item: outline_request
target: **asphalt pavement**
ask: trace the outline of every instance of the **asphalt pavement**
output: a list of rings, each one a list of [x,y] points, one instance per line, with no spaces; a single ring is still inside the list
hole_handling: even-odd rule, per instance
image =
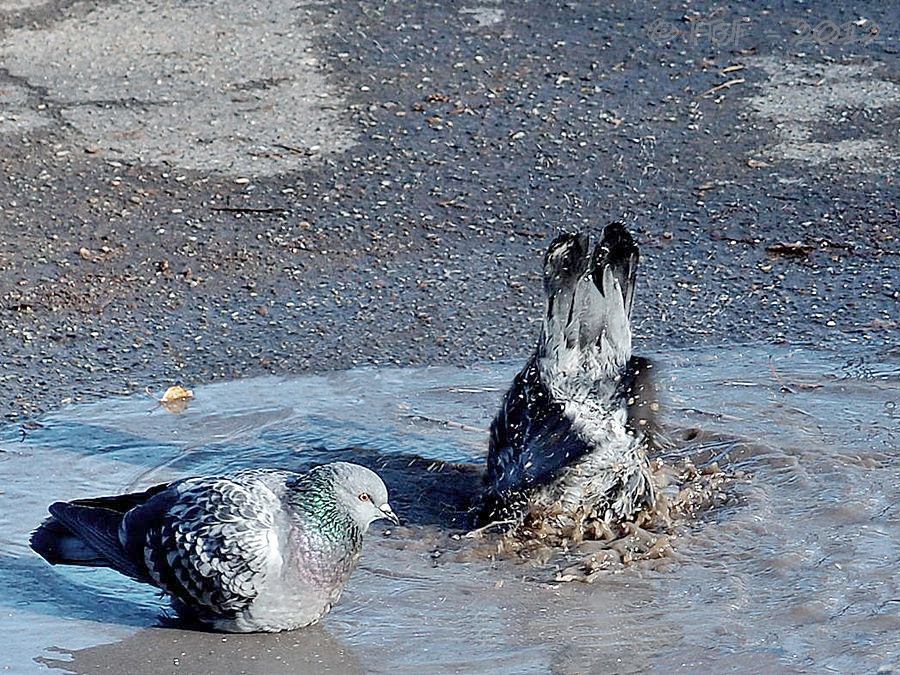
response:
[[[268,373],[286,374],[373,365],[474,362],[523,357],[532,347],[541,305],[540,262],[543,250],[559,230],[598,231],[610,220],[624,220],[643,247],[635,321],[638,350],[771,342],[819,345],[855,353],[898,351],[900,105],[899,16],[890,3],[834,2],[810,3],[364,2],[73,2],[0,0],[0,379],[3,415],[19,422],[66,403],[123,393]]]

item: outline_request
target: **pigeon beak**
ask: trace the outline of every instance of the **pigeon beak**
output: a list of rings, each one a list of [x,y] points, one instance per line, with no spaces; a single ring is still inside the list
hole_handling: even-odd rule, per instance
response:
[[[379,507],[380,511],[385,515],[383,517],[391,521],[396,525],[400,525],[400,521],[398,517],[392,509],[388,502]]]

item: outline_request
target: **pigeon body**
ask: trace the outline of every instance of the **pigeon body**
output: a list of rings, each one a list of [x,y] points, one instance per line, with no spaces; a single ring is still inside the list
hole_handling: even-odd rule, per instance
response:
[[[639,408],[639,389],[645,385],[649,361],[632,355],[630,318],[639,250],[622,224],[612,224],[605,229],[602,240],[591,250],[589,238],[582,234],[559,236],[551,245],[544,259],[545,312],[537,347],[510,387],[492,424],[480,516],[482,520],[514,519],[539,513],[550,514],[562,524],[590,518],[608,523],[627,521],[654,502],[644,429]]]
[[[187,478],[137,493],[51,504],[50,516],[32,536],[31,546],[50,563],[110,567],[138,581],[154,585],[167,593],[180,616],[219,630],[231,632],[278,631],[296,629],[317,622],[337,602],[361,554],[363,535],[373,521],[383,517],[398,522],[387,501],[387,490],[376,473],[355,464],[338,462],[317,467],[305,474],[275,470],[245,470],[227,476]]]

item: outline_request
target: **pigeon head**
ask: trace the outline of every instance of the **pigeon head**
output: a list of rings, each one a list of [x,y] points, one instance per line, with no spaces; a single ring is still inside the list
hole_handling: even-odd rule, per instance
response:
[[[365,531],[373,521],[386,518],[395,524],[399,524],[399,519],[392,509],[388,502],[387,488],[382,480],[376,473],[365,467],[347,462],[335,462],[316,469],[329,471],[333,477],[333,487],[336,499],[349,513],[360,528]]]

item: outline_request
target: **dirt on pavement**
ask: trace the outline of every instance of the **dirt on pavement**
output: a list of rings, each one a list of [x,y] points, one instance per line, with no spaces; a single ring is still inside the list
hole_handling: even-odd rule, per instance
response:
[[[754,3],[675,3],[663,12],[646,2],[410,3],[368,2],[275,3],[73,2],[0,1],[0,381],[5,418],[22,421],[63,403],[128,392],[260,374],[342,369],[362,364],[466,363],[525,355],[531,348],[541,301],[539,270],[542,251],[556,232],[625,220],[643,246],[635,324],[638,348],[738,342],[863,343],[879,350],[897,350],[900,75],[897,14],[885,3],[779,3],[778,10]]]

